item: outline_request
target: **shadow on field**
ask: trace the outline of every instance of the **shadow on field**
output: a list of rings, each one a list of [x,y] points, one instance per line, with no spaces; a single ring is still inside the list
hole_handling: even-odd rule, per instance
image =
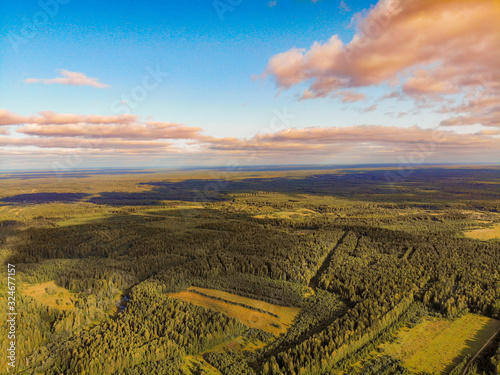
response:
[[[322,196],[335,196],[340,198],[405,204],[418,202],[424,208],[441,209],[445,201],[456,201],[457,197],[468,200],[486,200],[498,197],[498,185],[482,182],[500,180],[500,170],[479,170],[430,168],[428,169],[416,169],[395,181],[387,173],[399,173],[398,171],[376,170],[369,171],[347,170],[337,174],[318,174],[302,177],[262,177],[230,180],[222,179],[192,179],[175,182],[144,182],[139,184],[153,187],[150,191],[136,192],[103,192],[87,201],[98,204],[118,205],[156,205],[165,200],[200,202],[220,201],[230,199],[230,194],[259,192],[293,194],[308,194]]]
[[[81,193],[45,193],[40,193],[22,194],[1,198],[0,202],[8,204],[29,204],[52,203],[68,203],[80,201],[89,196],[89,194]]]

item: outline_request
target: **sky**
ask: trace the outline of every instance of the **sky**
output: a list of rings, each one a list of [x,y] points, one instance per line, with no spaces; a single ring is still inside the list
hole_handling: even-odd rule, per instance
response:
[[[334,0],[164,0],[158,1],[28,0],[0,2],[0,170],[23,169],[57,170],[104,167],[156,168],[186,166],[234,166],[290,164],[445,163],[499,163],[500,159],[500,2],[496,0],[384,0],[378,1]]]

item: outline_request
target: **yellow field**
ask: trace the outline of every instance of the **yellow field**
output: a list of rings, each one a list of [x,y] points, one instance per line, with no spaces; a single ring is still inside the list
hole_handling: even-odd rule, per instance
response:
[[[274,218],[278,219],[283,218],[292,219],[290,218],[299,217],[307,217],[315,215],[319,215],[316,212],[308,209],[300,209],[297,211],[279,211],[268,214],[264,214],[254,215],[253,217],[261,219]]]
[[[169,294],[172,297],[177,298],[192,303],[196,305],[210,308],[224,313],[229,316],[236,318],[244,324],[250,327],[255,328],[278,335],[286,331],[292,323],[300,308],[285,307],[271,304],[261,301],[239,296],[235,294],[204,288],[191,287],[187,290]],[[197,290],[205,294],[216,297],[222,298],[229,301],[236,302],[264,310],[279,316],[279,319],[268,314],[250,309],[242,306],[235,305],[191,292],[191,290]]]
[[[486,241],[486,240],[495,239],[500,239],[500,224],[495,224],[492,228],[478,229],[473,230],[464,232],[465,235],[470,238]]]
[[[478,352],[481,348],[496,331],[500,326],[500,321],[473,314],[468,314],[458,319],[452,320],[437,318],[426,318],[423,322],[412,328],[404,328],[399,331],[397,339],[393,343],[381,345],[387,354],[402,360],[407,368],[415,373],[426,372],[433,374],[446,374],[468,354],[473,355]]]
[[[25,284],[22,289],[22,293],[25,295],[33,298],[39,302],[60,310],[65,310],[69,309],[74,308],[73,302],[76,298],[73,293],[62,287],[56,285],[53,281],[44,283],[31,285]],[[46,288],[50,290],[51,288],[55,293],[51,295],[47,293]],[[56,300],[60,300],[58,305]]]
[[[111,217],[111,215],[101,214],[95,214],[97,215],[87,216],[75,217],[63,220],[57,222],[57,225],[61,227],[67,226],[78,225],[86,224],[102,219],[106,219]]]
[[[222,373],[217,369],[204,360],[201,355],[193,356],[192,355],[184,357],[185,365],[184,369],[190,373],[189,369],[196,371],[201,371],[203,372],[196,372],[208,375],[222,375]]]

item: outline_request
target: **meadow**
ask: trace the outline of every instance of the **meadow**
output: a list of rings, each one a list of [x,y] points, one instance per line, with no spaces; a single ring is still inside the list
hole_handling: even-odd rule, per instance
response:
[[[405,328],[398,332],[397,337],[394,342],[383,347],[384,352],[396,358],[401,359],[407,368],[415,373],[426,372],[433,374],[447,374],[467,356],[471,357],[477,353],[490,338],[500,327],[500,321],[472,314],[467,314],[462,317],[452,320],[440,318],[427,318],[421,323],[412,328]]]
[[[229,316],[233,317],[249,327],[260,329],[278,336],[287,330],[300,310],[300,308],[287,307],[270,304],[266,302],[252,299],[221,291],[203,288],[191,287],[184,291],[169,294],[169,296],[189,302],[199,306],[203,306],[218,311],[222,312]],[[194,293],[200,292],[204,294]]]
[[[485,241],[493,239],[500,239],[500,225],[496,224],[489,228],[482,229],[478,229],[467,231],[464,233],[467,237],[471,238]]]

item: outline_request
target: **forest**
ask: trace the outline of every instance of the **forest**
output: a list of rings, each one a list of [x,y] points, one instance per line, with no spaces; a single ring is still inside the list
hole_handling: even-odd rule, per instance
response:
[[[226,176],[204,171],[178,175],[170,173],[111,173],[74,172],[66,177],[5,175],[0,192],[0,256],[4,264],[14,264],[17,272],[16,306],[18,313],[16,368],[18,374],[183,374],[317,375],[322,374],[459,374],[495,375],[500,373],[500,167],[418,167],[395,181],[396,168],[351,168],[326,170],[244,171]],[[284,322],[265,330],[264,323],[242,318],[264,315]],[[195,286],[211,292],[190,289],[193,301],[177,299],[174,295]],[[438,359],[424,352],[424,346],[443,348]],[[0,300],[7,307],[8,286],[2,285]],[[0,361],[3,371],[7,366],[5,355]],[[8,343],[4,339],[1,350],[5,353]],[[53,281],[54,289],[41,287]],[[235,310],[228,315],[222,308]]]

